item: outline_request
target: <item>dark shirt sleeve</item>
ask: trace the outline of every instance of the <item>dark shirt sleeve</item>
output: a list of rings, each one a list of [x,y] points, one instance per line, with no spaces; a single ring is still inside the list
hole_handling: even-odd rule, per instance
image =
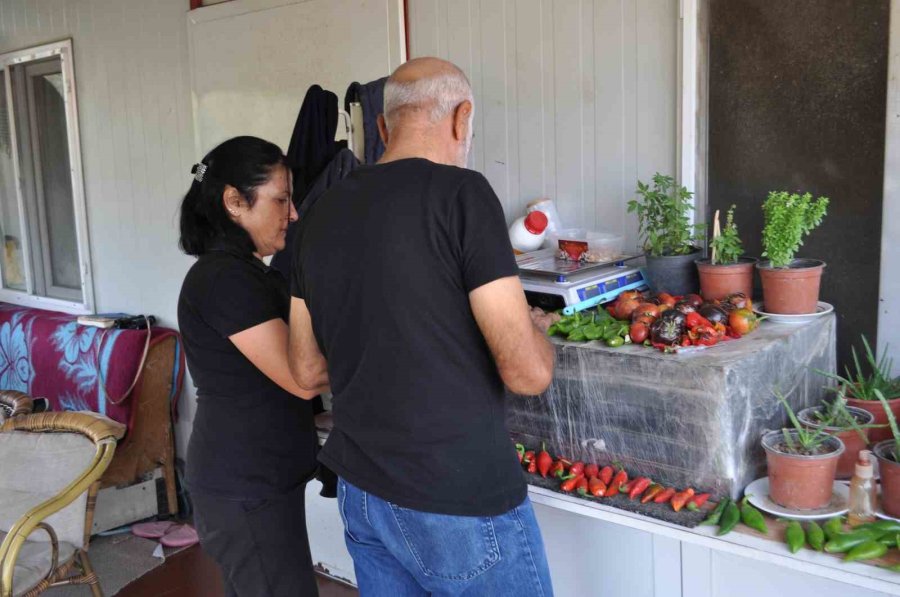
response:
[[[487,180],[480,174],[475,173],[460,187],[455,222],[458,227],[458,233],[463,281],[466,291],[469,292],[485,284],[501,278],[518,275],[518,271],[504,216],[500,202]]]
[[[221,270],[217,276],[204,302],[202,316],[209,325],[225,338],[276,318],[283,318],[280,299],[260,276],[248,269],[253,266],[241,264]]]

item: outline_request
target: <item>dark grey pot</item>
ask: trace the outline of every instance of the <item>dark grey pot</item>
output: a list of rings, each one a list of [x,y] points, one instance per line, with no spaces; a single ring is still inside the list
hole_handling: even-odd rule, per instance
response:
[[[695,262],[702,254],[702,249],[697,249],[693,252],[685,255],[654,257],[646,255],[646,271],[651,286],[654,292],[665,292],[675,295],[682,295],[699,292],[699,278]]]

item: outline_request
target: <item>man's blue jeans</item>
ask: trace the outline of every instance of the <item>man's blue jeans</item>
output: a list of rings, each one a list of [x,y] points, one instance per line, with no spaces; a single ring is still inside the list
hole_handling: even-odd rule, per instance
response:
[[[478,596],[503,597],[549,597],[553,593],[542,539],[530,500],[501,515],[492,517],[473,517],[436,514],[407,509],[385,501],[350,484],[341,478],[338,484],[338,504],[345,527],[345,540],[353,560],[361,597]]]

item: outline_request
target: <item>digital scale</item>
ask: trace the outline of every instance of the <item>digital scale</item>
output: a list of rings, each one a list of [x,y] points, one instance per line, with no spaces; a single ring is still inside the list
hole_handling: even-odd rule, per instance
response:
[[[561,310],[567,315],[611,301],[626,290],[647,290],[649,286],[643,269],[637,265],[627,263],[642,257],[642,255],[622,255],[612,261],[601,263],[577,262],[558,258],[556,249],[551,248],[522,254],[516,257],[521,280],[529,305],[539,307],[547,311]]]

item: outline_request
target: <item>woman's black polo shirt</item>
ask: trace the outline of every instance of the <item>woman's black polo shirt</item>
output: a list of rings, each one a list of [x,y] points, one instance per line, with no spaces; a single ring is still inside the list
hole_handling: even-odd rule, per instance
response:
[[[188,364],[198,394],[197,409],[188,450],[186,480],[191,491],[237,498],[274,497],[295,487],[309,478],[316,469],[317,440],[311,403],[288,393],[269,379],[238,351],[228,337],[278,317],[288,322],[290,298],[285,279],[281,274],[233,243],[223,242],[197,260],[185,278],[178,303],[178,317]]]

